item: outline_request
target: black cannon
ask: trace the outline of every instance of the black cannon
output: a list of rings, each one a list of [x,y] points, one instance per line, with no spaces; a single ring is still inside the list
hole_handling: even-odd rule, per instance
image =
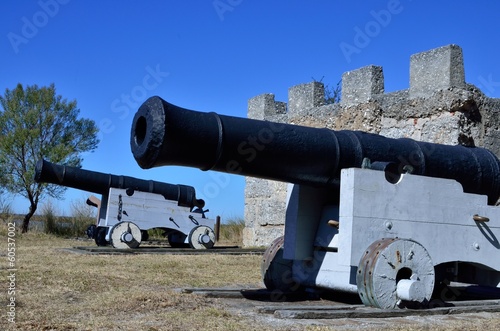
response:
[[[100,194],[106,194],[110,188],[128,189],[129,192],[138,191],[153,193],[162,195],[165,199],[177,201],[179,206],[190,207],[198,207],[203,208],[204,201],[196,198],[195,190],[192,186],[171,184],[149,180],[144,180],[126,176],[108,174],[67,166],[55,164],[42,159],[37,162],[35,169],[35,181],[54,184]]]
[[[494,258],[500,252],[500,208],[495,206],[500,194],[500,162],[493,153],[483,148],[434,144],[406,139],[391,139],[379,135],[353,131],[336,131],[226,116],[189,110],[172,105],[158,97],[151,97],[139,108],[133,120],[130,143],[134,157],[142,168],[177,165],[277,180],[296,184],[289,187],[284,236],[276,239],[265,252],[261,270],[266,288],[286,293],[307,288],[357,293],[366,305],[386,308],[428,306],[435,286],[448,286],[450,281],[497,288],[500,284],[500,259]]]
[[[68,166],[54,164],[42,159],[36,163],[34,181],[61,185],[103,195],[101,200],[91,196],[87,203],[98,208],[97,224],[90,227],[87,232],[96,242],[98,246],[105,245],[109,242],[116,248],[136,248],[142,240],[146,240],[147,230],[155,228],[163,229],[168,237],[170,244],[179,247],[189,243],[193,248],[209,248],[213,246],[215,239],[214,227],[215,220],[206,218],[205,213],[209,210],[203,210],[205,203],[202,199],[197,199],[195,190],[192,186],[171,184],[149,180],[138,179],[133,177],[112,175]]]
[[[157,97],[150,97],[139,109],[135,115],[131,132],[131,150],[138,164],[144,169],[167,165],[179,165],[288,182],[316,186],[337,186],[341,169],[362,166],[367,159],[372,163],[387,163],[394,172],[410,172],[417,175],[453,179],[461,183],[465,192],[487,195],[491,205],[500,197],[500,162],[495,155],[488,150],[480,148],[442,145],[405,139],[393,139],[374,134],[356,131],[336,131],[220,115],[212,112],[206,113],[184,109],[173,105]],[[191,151],[196,147],[197,153]]]

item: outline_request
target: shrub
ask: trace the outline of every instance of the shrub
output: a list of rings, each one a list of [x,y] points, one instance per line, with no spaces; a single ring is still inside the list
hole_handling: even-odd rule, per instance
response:
[[[44,221],[44,232],[48,234],[58,234],[57,220],[55,207],[51,201],[49,201],[43,205],[42,210],[42,214]]]
[[[77,236],[85,236],[88,226],[96,223],[96,208],[89,205],[84,201],[73,201],[71,206],[71,210],[72,216],[69,220],[70,222],[69,231],[68,235]]]
[[[219,241],[222,242],[228,242],[238,244],[242,244],[243,240],[243,230],[245,226],[244,218],[239,217],[231,218],[221,224],[220,228]]]
[[[0,219],[3,223],[7,223],[11,218],[13,215],[12,202],[8,200],[7,200],[6,196],[0,193]]]
[[[70,236],[77,237],[86,235],[86,230],[88,226],[95,223],[95,212],[92,206],[88,206],[84,201],[80,202],[72,201],[71,210],[72,215],[70,217],[56,216],[58,212],[51,201],[43,205],[42,212],[42,217],[44,221],[44,233],[62,236]]]

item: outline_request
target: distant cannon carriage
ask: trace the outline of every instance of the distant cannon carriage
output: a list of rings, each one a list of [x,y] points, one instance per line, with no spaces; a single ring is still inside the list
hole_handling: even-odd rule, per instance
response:
[[[149,180],[144,180],[131,177],[107,174],[66,166],[54,164],[44,160],[38,160],[35,169],[35,181],[56,184],[102,195],[102,200],[93,196],[86,200],[88,204],[98,208],[98,215],[96,225],[88,228],[88,234],[95,239],[96,245],[103,246],[109,244],[116,248],[123,249],[138,247],[142,241],[147,240],[148,230],[153,229],[164,229],[171,246],[178,247],[187,245],[197,249],[213,248],[216,238],[216,220],[207,218],[205,214],[209,210],[202,210],[206,202],[196,198],[196,193],[193,187],[185,185],[176,185]]]
[[[175,106],[156,96],[143,103],[135,115],[131,130],[131,150],[138,164],[143,168],[178,165],[295,183],[289,187],[284,237],[274,241],[264,255],[262,270],[265,285],[271,290],[290,291],[309,287],[357,293],[366,305],[385,308],[428,303],[434,291],[442,284],[453,282],[500,288],[500,208],[495,206],[500,194],[500,162],[494,154],[483,148],[441,145],[405,139],[396,139],[355,131],[335,131],[192,111]],[[189,146],[196,146],[200,153],[189,153]]]

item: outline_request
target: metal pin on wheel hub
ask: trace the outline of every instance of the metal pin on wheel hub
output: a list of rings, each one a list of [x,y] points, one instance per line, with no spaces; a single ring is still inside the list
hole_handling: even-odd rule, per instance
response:
[[[360,261],[356,278],[359,296],[365,305],[388,309],[395,308],[402,301],[424,303],[429,300],[433,292],[435,277],[433,263],[428,253],[424,247],[415,241],[395,238],[397,239],[384,239],[378,240],[368,247]]]
[[[121,237],[121,241],[127,243],[128,243],[132,242],[133,238],[133,235],[131,233],[125,232],[124,232]]]
[[[205,245],[209,243],[210,243],[211,239],[209,235],[205,234],[204,234],[200,236],[199,241],[201,243]]]

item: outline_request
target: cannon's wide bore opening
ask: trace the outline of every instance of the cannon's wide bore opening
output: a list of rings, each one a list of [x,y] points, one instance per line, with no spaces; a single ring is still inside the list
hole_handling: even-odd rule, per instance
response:
[[[147,122],[145,117],[141,116],[137,119],[137,121],[135,127],[134,137],[135,141],[138,146],[142,145],[146,136],[147,126]]]

